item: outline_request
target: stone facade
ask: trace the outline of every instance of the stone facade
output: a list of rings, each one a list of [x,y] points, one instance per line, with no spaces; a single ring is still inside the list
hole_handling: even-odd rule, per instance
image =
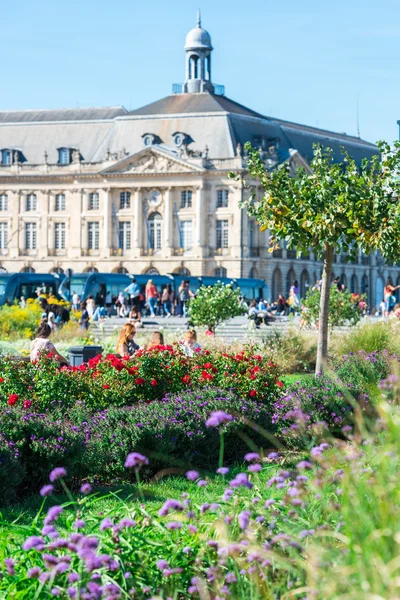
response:
[[[1,268],[11,272],[30,270],[45,272],[66,270],[141,273],[171,273],[264,278],[274,295],[287,292],[294,279],[299,281],[303,294],[319,277],[321,267],[310,250],[309,256],[298,259],[286,247],[268,254],[268,233],[260,231],[239,206],[246,192],[240,184],[227,178],[230,171],[246,173],[246,157],[243,152],[244,142],[250,141],[260,147],[266,166],[271,168],[286,160],[294,168],[309,161],[315,141],[331,146],[337,153],[342,145],[358,160],[377,152],[374,145],[356,138],[265,117],[225,97],[211,82],[211,39],[198,20],[197,27],[188,34],[186,41],[186,82],[176,89],[180,92],[132,112],[123,108],[6,112],[0,113],[0,237]],[[336,258],[334,273],[341,276],[352,291],[367,293],[371,303],[379,302],[384,279],[390,274],[395,282],[400,281],[399,269],[386,267],[378,257],[360,257],[356,264],[346,264],[340,256]]]

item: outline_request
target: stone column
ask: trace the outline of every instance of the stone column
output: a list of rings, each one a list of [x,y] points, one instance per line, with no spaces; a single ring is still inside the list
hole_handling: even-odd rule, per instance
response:
[[[202,248],[204,244],[204,221],[206,216],[204,212],[204,208],[203,187],[199,186],[196,190],[196,213],[195,234],[194,245],[197,247]]]
[[[164,211],[164,248],[167,249],[167,253],[169,254],[169,249],[173,246],[172,241],[172,233],[171,229],[172,217],[171,188],[167,188],[165,192]]]
[[[81,218],[83,202],[83,198],[86,192],[80,189],[74,189],[69,192],[72,196],[69,206],[70,221],[68,245],[69,251],[67,256],[71,258],[80,258],[82,254],[81,248],[88,246],[86,240],[82,244],[81,226]]]
[[[142,195],[140,189],[136,189],[134,197],[134,207],[133,213],[134,217],[133,228],[133,241],[132,245],[133,249],[140,249],[142,245],[142,235],[141,231],[142,213],[142,201],[141,203]]]
[[[110,189],[108,188],[103,190],[102,189],[103,195],[103,247],[102,252],[104,257],[109,257],[111,253],[112,240],[112,236],[110,234],[112,231],[112,204],[110,196]]]
[[[13,191],[12,192],[8,192],[9,210],[11,213],[11,218],[9,222],[8,243],[8,253],[10,258],[17,258],[19,255],[19,250],[20,246],[19,239],[20,234],[19,230],[20,224],[19,220],[20,208],[20,191]]]

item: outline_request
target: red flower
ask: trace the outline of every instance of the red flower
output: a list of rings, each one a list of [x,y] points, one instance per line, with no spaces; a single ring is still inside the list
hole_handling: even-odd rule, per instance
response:
[[[18,400],[19,396],[16,394],[10,394],[8,400],[8,405],[13,406]]]
[[[4,382],[4,378],[2,377],[0,377],[0,383],[3,383]]]
[[[153,387],[157,386],[157,381],[156,379],[152,379],[151,382],[151,384]]]
[[[214,332],[210,330],[207,330],[205,333],[205,335],[212,336],[214,335]]]
[[[109,389],[110,387],[110,385],[109,384],[105,384],[101,387],[103,387],[103,389]]]
[[[135,375],[137,370],[138,370],[138,367],[136,366],[134,366],[127,369],[127,370],[130,375]]]
[[[135,381],[137,385],[141,385],[145,383],[145,380],[144,379],[139,377],[138,379],[137,377]]]
[[[250,390],[250,396],[253,397],[257,396],[257,391],[255,389],[251,389],[253,390]]]
[[[210,369],[212,368],[212,364],[208,362],[204,364],[204,368],[206,369]]]
[[[281,381],[277,381],[277,387],[278,385],[281,389],[282,388],[284,387],[284,383]]]
[[[182,377],[181,376],[181,381],[186,384],[190,384],[190,375],[188,374],[186,375]]]
[[[251,374],[250,377],[251,380],[255,380],[256,378],[257,377],[253,374]]]
[[[32,405],[32,401],[30,400],[26,400],[23,402],[23,406],[25,409],[29,409]]]

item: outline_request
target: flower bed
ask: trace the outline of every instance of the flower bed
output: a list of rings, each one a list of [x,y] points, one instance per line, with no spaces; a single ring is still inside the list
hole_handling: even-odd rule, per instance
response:
[[[226,390],[231,390],[243,398],[251,398],[270,403],[282,387],[277,366],[266,357],[246,350],[236,354],[207,350],[189,358],[176,347],[168,346],[159,346],[153,350],[137,352],[133,359],[118,358],[114,355],[98,356],[80,367],[59,367],[49,358],[44,358],[36,363],[21,363],[5,359],[0,363],[0,402],[12,405],[25,405],[27,409],[45,410],[55,401],[62,400],[64,407],[71,407],[80,399],[88,406],[95,409],[135,404],[139,401],[148,401],[163,398],[166,393],[178,393],[186,389],[202,389],[207,386],[214,385]]]

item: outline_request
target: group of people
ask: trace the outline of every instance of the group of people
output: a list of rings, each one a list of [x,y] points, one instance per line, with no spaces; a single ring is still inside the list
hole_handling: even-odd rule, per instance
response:
[[[251,303],[248,312],[248,317],[255,322],[256,327],[259,327],[263,322],[266,326],[275,316],[286,316],[292,313],[295,314],[299,312],[301,306],[300,299],[300,290],[297,279],[290,288],[288,298],[285,298],[283,294],[279,294],[276,301],[270,302],[264,299],[254,300]]]

